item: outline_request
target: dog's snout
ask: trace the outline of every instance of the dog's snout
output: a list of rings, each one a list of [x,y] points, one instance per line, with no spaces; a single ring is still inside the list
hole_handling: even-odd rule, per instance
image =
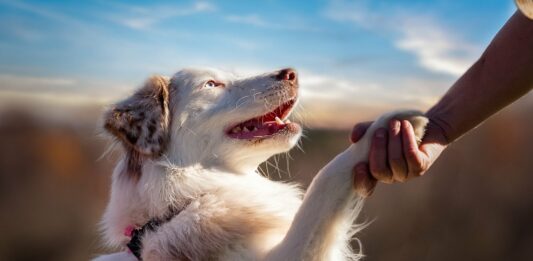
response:
[[[293,83],[297,82],[297,74],[295,70],[291,68],[287,68],[279,71],[276,77],[277,80],[283,80],[288,81]]]

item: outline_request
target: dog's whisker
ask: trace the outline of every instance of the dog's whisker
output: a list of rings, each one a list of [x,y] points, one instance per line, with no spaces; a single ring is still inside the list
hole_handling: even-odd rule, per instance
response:
[[[286,152],[284,155],[286,160],[286,163],[287,173],[290,179],[292,177],[290,169],[290,160],[292,159],[290,155],[290,152]]]
[[[244,96],[240,98],[236,101],[235,105],[236,103],[235,109],[239,108],[240,106],[246,103],[246,101],[245,101],[241,104],[239,104],[240,101],[245,99],[251,96]]]
[[[278,176],[280,180],[282,178],[279,166],[278,157],[279,157],[278,155],[274,155],[273,159],[275,164],[275,167],[278,171]]]
[[[117,140],[113,140],[111,143],[106,146],[107,147],[100,157],[99,156],[96,160],[97,162],[102,160],[112,153],[114,151],[115,151],[117,146],[119,146],[119,142]]]
[[[306,153],[305,152],[303,148],[303,144],[302,140],[299,140],[297,144],[296,145],[297,149],[299,149],[302,153]]]
[[[270,167],[275,168],[273,169],[279,172],[283,170],[279,169],[280,168],[276,166],[272,163],[268,161],[265,162],[265,163],[267,167],[267,170],[269,166]],[[281,176],[280,177],[281,179]]]

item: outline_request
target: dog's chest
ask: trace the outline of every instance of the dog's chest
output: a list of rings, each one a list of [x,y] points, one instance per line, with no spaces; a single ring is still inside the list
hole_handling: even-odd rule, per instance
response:
[[[187,202],[182,209],[168,224],[174,231],[187,231],[187,237],[197,238],[200,245],[189,245],[193,247],[216,252],[215,256],[227,256],[229,260],[234,260],[232,255],[255,254],[265,252],[280,242],[286,233],[301,202],[299,190],[290,185],[273,182],[267,179],[260,177],[234,176],[220,175],[211,179],[202,179],[201,185],[194,181],[198,176],[189,176],[190,180],[181,180],[181,183],[175,185],[180,190],[174,190],[173,195],[161,195],[155,198],[173,198],[180,204]],[[168,180],[163,184],[170,184],[177,180]],[[183,184],[197,184],[191,187],[184,187]],[[203,246],[201,242],[210,242],[210,245]],[[168,193],[173,190],[167,189],[160,191]],[[168,231],[159,231],[168,235]],[[210,249],[216,245],[219,249]],[[150,202],[157,202],[154,198]],[[144,198],[150,198],[146,194]]]
[[[143,213],[142,217],[166,216],[170,208],[178,209],[188,213],[197,212],[204,212],[229,211],[225,220],[230,219],[241,222],[248,220],[262,221],[266,227],[283,225],[278,223],[291,222],[294,215],[301,203],[301,191],[292,185],[272,181],[256,174],[244,175],[206,171],[175,169],[167,169],[165,175],[152,175],[136,184],[137,196],[128,203],[132,204],[131,214]]]

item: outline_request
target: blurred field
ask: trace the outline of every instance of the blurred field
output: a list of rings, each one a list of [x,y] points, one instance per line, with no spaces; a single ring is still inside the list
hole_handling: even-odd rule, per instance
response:
[[[368,260],[533,260],[533,191],[533,107],[530,99],[522,99],[450,147],[425,177],[402,185],[380,185],[364,209],[363,219],[373,220],[372,224],[359,235]],[[97,120],[101,109],[88,107],[76,110],[64,109],[63,113],[69,117],[46,117],[46,111],[38,108],[25,109],[13,107],[3,109],[0,118],[0,229],[0,260],[86,260],[101,250],[97,230],[97,223],[106,203],[113,159],[97,160],[105,149],[105,142],[97,136]],[[319,168],[346,146],[348,131],[330,130],[308,130],[303,141],[303,151],[297,150],[291,151],[290,175],[281,171],[282,179],[302,182],[306,185]],[[270,166],[267,171],[274,179],[279,174]],[[282,156],[279,165],[282,170],[288,169]]]

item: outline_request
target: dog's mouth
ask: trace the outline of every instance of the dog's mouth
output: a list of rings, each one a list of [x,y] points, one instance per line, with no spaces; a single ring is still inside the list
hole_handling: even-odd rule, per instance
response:
[[[287,118],[290,114],[296,102],[296,98],[294,98],[284,103],[272,111],[265,114],[245,121],[235,125],[226,132],[229,137],[237,139],[248,139],[263,138],[274,135],[284,130],[294,130],[298,129],[298,125],[289,121]]]

